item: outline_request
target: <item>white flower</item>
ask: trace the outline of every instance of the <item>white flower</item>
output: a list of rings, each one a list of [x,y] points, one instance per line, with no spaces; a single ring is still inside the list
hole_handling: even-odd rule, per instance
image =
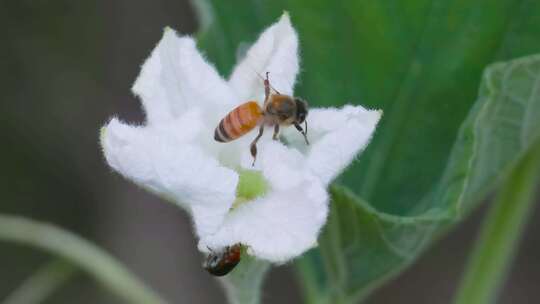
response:
[[[125,177],[181,206],[192,215],[199,240],[199,250],[205,251],[239,243],[247,246],[249,254],[273,262],[284,262],[315,246],[318,234],[326,220],[329,200],[327,186],[355,157],[368,143],[382,112],[367,110],[360,106],[347,106],[343,108],[311,109],[308,115],[310,146],[306,145],[301,134],[293,128],[286,128],[282,133],[288,145],[271,139],[272,130],[267,130],[258,145],[259,154],[254,169],[248,143],[256,136],[254,131],[231,143],[219,143],[214,140],[214,129],[225,115],[236,106],[249,100],[263,101],[263,83],[257,74],[270,73],[271,85],[284,94],[293,95],[293,89],[299,66],[297,34],[291,25],[288,15],[284,14],[280,20],[265,30],[234,70],[228,81],[223,79],[198,51],[191,37],[179,37],[172,29],[166,29],[162,39],[143,66],[140,74],[133,87],[133,91],[142,101],[147,120],[144,126],[127,125],[114,117],[102,130],[101,143],[108,164]],[[233,202],[243,200],[236,195],[240,174],[254,175],[245,170],[257,170],[267,185],[265,194],[233,207]]]

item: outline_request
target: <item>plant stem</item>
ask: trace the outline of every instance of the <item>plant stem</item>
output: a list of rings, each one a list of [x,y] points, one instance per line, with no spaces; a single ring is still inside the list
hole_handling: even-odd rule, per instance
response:
[[[59,260],[48,263],[28,278],[16,289],[7,296],[1,304],[34,304],[42,302],[59,288],[73,277],[76,272],[76,270],[74,266],[62,260]]]
[[[476,304],[493,303],[508,270],[510,264],[515,254],[517,245],[533,206],[537,186],[540,179],[540,145],[538,140],[512,172],[488,213],[481,230],[480,235],[469,261],[454,303],[459,304]]]
[[[270,267],[269,263],[265,261],[261,261],[249,256],[245,255],[239,265],[228,275],[219,279],[223,287],[224,287],[227,298],[229,304],[259,304],[261,301],[261,287],[264,279]]]
[[[110,290],[130,303],[150,304],[165,303],[162,299],[132,274],[118,261],[100,248],[74,234],[52,225],[31,220],[22,217],[6,215],[0,215],[0,240],[13,242],[36,247],[61,257],[86,271]]]

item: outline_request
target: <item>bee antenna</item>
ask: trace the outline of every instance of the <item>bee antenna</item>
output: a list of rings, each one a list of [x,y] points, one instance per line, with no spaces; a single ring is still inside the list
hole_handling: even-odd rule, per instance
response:
[[[265,79],[261,74],[252,68],[250,68],[254,71],[252,72],[255,72],[258,77],[262,79],[260,80],[263,80],[264,82]]]
[[[307,120],[304,120],[305,124],[305,134],[307,138],[308,131],[308,127]]]

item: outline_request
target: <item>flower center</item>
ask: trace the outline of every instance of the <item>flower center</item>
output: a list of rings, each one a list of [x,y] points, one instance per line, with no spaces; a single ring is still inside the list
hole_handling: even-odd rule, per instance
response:
[[[239,175],[239,181],[237,187],[236,194],[237,194],[235,202],[233,204],[232,209],[237,208],[237,207],[258,197],[260,197],[266,194],[268,189],[268,183],[260,172],[260,171],[241,169],[238,171]]]

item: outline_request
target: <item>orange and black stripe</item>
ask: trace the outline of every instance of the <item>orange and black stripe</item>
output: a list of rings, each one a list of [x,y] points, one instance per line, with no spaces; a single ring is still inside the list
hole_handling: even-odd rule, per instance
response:
[[[214,137],[217,142],[228,142],[238,138],[252,130],[260,121],[263,116],[262,110],[256,101],[249,101],[237,107],[230,112],[222,119],[217,128],[216,126]]]

